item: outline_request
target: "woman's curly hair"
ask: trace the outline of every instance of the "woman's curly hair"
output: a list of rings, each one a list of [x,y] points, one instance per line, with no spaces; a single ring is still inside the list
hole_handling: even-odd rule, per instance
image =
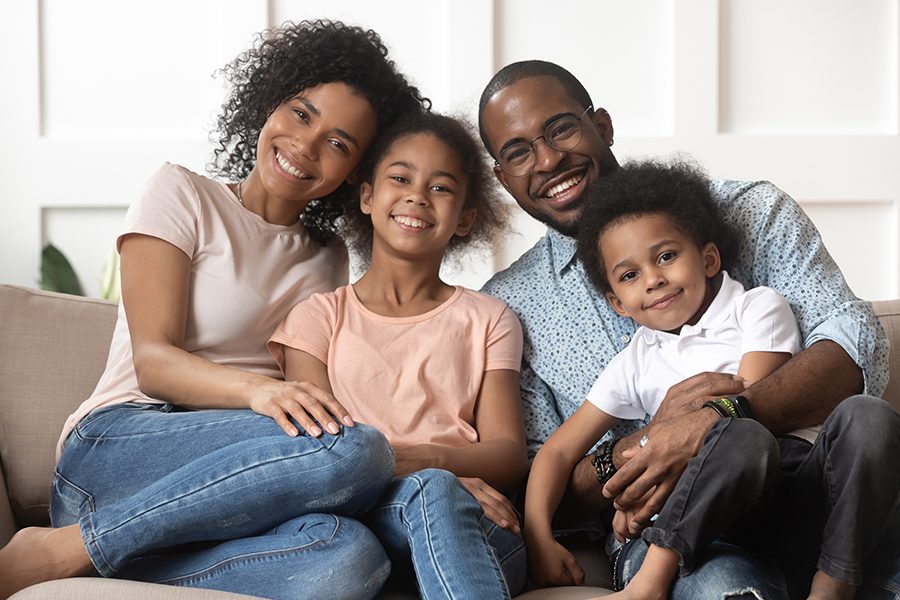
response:
[[[359,184],[366,183],[372,184],[376,169],[396,143],[407,137],[423,133],[432,134],[447,146],[459,159],[463,172],[467,174],[465,208],[476,208],[476,217],[470,232],[465,237],[453,236],[448,246],[448,252],[456,257],[462,249],[470,249],[474,246],[488,247],[496,235],[508,222],[508,212],[501,198],[483,148],[477,140],[474,127],[465,119],[419,110],[405,115],[378,137],[359,168]],[[343,230],[353,251],[366,263],[371,258],[371,254],[374,229],[370,215],[364,214],[359,207],[357,187],[356,201],[346,207]]]
[[[246,178],[254,166],[259,135],[269,115],[281,104],[301,91],[323,83],[342,82],[353,88],[368,100],[376,114],[378,131],[394,122],[399,116],[413,110],[428,109],[431,104],[397,69],[393,61],[387,58],[388,51],[377,32],[335,21],[317,20],[286,24],[260,32],[252,48],[242,53],[219,71],[231,87],[211,138],[217,144],[208,171],[233,182]],[[336,221],[344,211],[344,206],[355,197],[354,188],[343,182],[335,192],[308,205],[300,218],[311,237],[324,245],[337,234]]]
[[[739,233],[724,221],[718,206],[713,200],[708,178],[700,167],[686,159],[674,159],[668,163],[658,160],[646,160],[627,163],[612,173],[600,178],[591,188],[582,214],[577,243],[577,253],[592,283],[602,294],[612,291],[606,272],[599,242],[603,233],[611,227],[637,217],[650,214],[664,214],[670,218],[678,230],[690,237],[701,247],[710,242],[715,243],[720,253],[722,268],[727,270],[736,258],[741,239]]]

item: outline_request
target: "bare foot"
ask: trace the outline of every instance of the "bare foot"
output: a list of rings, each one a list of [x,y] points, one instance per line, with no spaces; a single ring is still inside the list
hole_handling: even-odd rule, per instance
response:
[[[810,594],[807,600],[853,600],[858,587],[838,581],[821,571],[817,571],[813,579]]]
[[[5,599],[22,589],[34,584],[55,579],[89,574],[95,571],[84,547],[78,524],[57,529],[36,527],[25,528],[16,533],[6,546],[0,549],[0,600]]]

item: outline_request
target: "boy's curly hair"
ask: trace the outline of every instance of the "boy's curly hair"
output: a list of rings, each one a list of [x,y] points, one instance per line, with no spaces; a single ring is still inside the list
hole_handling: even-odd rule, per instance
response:
[[[317,20],[285,24],[259,33],[253,47],[243,52],[219,71],[232,88],[217,119],[216,131],[210,136],[217,146],[207,167],[212,174],[234,181],[246,179],[255,164],[258,138],[267,118],[277,107],[300,91],[323,83],[342,82],[355,89],[369,101],[376,115],[378,131],[394,122],[400,115],[413,110],[428,109],[431,104],[397,69],[393,61],[387,58],[388,51],[377,32],[335,21]],[[336,221],[355,196],[352,186],[343,183],[335,192],[308,205],[300,218],[311,237],[324,245],[337,234]]]
[[[605,269],[599,241],[603,233],[611,227],[637,217],[650,214],[663,214],[669,217],[680,231],[689,236],[701,247],[710,242],[715,243],[720,253],[722,268],[727,270],[735,259],[740,243],[739,233],[724,221],[718,207],[712,198],[709,180],[701,168],[685,159],[674,159],[668,163],[658,160],[646,160],[627,163],[615,171],[598,179],[589,191],[582,214],[577,243],[577,253],[592,283],[602,295],[612,291]]]
[[[450,241],[447,252],[455,257],[463,248],[470,249],[474,246],[489,246],[496,233],[504,227],[508,220],[508,212],[501,198],[483,148],[475,136],[474,128],[467,120],[420,110],[405,115],[378,137],[359,168],[359,184],[366,182],[372,184],[376,169],[395,144],[407,137],[423,133],[432,134],[444,143],[459,159],[463,172],[467,174],[465,208],[476,208],[476,217],[471,230],[466,237],[454,236]],[[357,187],[356,203],[347,204],[343,230],[353,251],[366,263],[370,259],[374,232],[371,217],[360,210],[358,201],[359,197]]]

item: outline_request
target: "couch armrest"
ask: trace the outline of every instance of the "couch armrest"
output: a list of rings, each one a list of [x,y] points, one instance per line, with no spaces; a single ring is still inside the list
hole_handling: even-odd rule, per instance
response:
[[[873,301],[874,309],[880,320],[891,343],[889,364],[890,370],[890,379],[883,396],[896,410],[900,411],[900,299]]]
[[[3,474],[2,468],[0,468],[0,547],[4,546],[11,538],[18,529],[12,511]]]

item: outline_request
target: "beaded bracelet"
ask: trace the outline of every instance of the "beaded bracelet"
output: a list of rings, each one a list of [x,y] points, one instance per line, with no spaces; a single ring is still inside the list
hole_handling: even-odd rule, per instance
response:
[[[712,408],[724,418],[728,417],[735,418],[739,418],[742,416],[736,406],[731,400],[730,398],[722,397],[708,401],[703,405]]]

